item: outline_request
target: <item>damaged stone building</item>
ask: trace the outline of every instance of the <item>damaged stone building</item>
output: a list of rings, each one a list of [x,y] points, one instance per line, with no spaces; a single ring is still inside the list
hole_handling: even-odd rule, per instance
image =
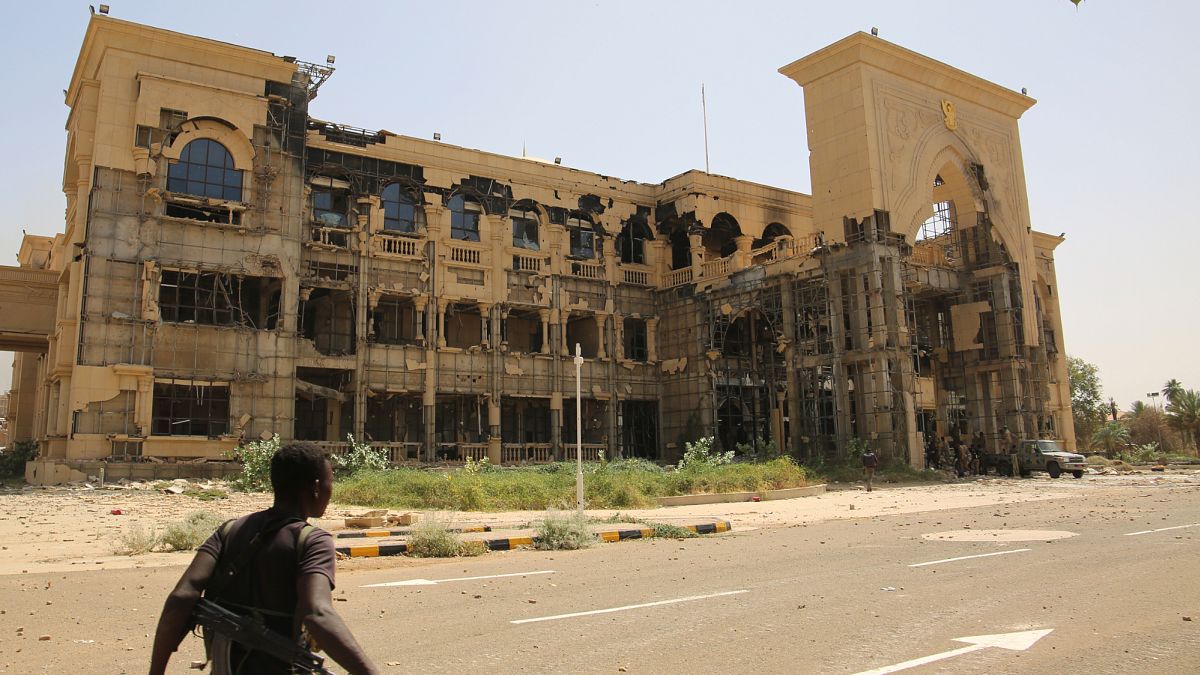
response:
[[[574,345],[581,347],[583,454],[674,460],[686,441],[712,434],[726,448],[771,443],[799,457],[837,453],[854,437],[869,439],[883,455],[920,463],[925,435],[1001,431],[1073,441],[1053,252],[1062,239],[1031,229],[1016,121],[1035,101],[872,36],[857,33],[780,69],[804,89],[813,195],[693,171],[647,185],[531,159],[511,157],[315,119],[308,108],[333,67],[96,15],[89,25],[67,93],[66,228],[54,238],[27,236],[16,267],[0,268],[8,310],[0,320],[0,347],[15,350],[12,437],[39,441],[43,462],[220,459],[241,440],[278,435],[342,446],[348,433],[387,449],[391,461],[539,462],[566,456],[575,440]]]

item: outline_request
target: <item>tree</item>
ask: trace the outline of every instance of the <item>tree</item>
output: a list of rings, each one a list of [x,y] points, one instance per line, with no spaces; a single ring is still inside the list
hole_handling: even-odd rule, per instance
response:
[[[1168,421],[1175,428],[1179,430],[1185,442],[1195,445],[1197,438],[1200,434],[1200,393],[1195,390],[1185,390],[1178,393],[1171,401],[1166,409]]]
[[[1156,443],[1161,451],[1170,453],[1177,452],[1181,446],[1180,434],[1170,426],[1164,413],[1154,408],[1143,404],[1140,414],[1131,414],[1122,420],[1129,432],[1132,445],[1143,446]]]
[[[1077,439],[1088,441],[1103,422],[1108,404],[1103,398],[1097,367],[1080,358],[1068,356],[1068,367],[1074,427]]]
[[[1177,396],[1184,391],[1182,384],[1177,379],[1173,378],[1166,382],[1161,392],[1168,403],[1172,402],[1175,398]]]
[[[1143,413],[1150,409],[1144,402],[1139,400],[1134,402],[1131,406],[1129,416],[1132,419],[1139,419]]]
[[[1106,455],[1112,456],[1116,448],[1127,446],[1130,442],[1130,433],[1121,423],[1114,421],[1105,424],[1095,431],[1091,439],[1092,444],[1104,448]]]

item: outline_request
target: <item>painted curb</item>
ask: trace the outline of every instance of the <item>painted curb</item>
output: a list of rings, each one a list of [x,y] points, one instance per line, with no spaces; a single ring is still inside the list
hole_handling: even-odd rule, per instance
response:
[[[825,484],[810,486],[753,492],[743,492],[708,494],[702,494],[661,497],[658,500],[660,506],[680,506],[725,503],[750,502],[756,498],[761,501],[767,501],[811,496],[824,493],[827,489]]]
[[[335,538],[351,538],[403,536],[411,533],[413,528],[403,528],[399,529],[340,531],[334,533]],[[460,528],[448,528],[448,531],[460,533],[473,533],[490,532],[492,528],[486,525]]]
[[[335,551],[339,554],[352,558],[363,557],[384,557],[404,554],[407,550],[407,545],[403,543],[395,544],[366,544],[358,546],[335,547]],[[653,528],[641,528],[637,529],[600,531],[596,534],[602,542],[615,542],[636,539],[651,538],[655,536]],[[490,551],[514,550],[522,546],[533,546],[536,538],[529,536],[483,540]],[[732,524],[726,520],[713,523],[680,526],[700,535],[732,531]]]

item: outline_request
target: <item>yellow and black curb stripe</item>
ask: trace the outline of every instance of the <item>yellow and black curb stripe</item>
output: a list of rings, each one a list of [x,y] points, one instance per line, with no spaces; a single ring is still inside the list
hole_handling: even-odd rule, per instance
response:
[[[358,546],[335,547],[336,552],[349,557],[380,557],[404,554],[407,550],[407,545],[403,543],[395,544],[366,544]],[[603,542],[613,542],[654,537],[654,530],[650,528],[640,528],[636,529],[602,531],[597,535]],[[531,536],[512,537],[484,540],[489,550],[496,551],[514,550],[522,546],[531,546],[535,544],[535,538]],[[680,526],[700,534],[709,534],[731,531],[731,524],[725,520],[713,523]],[[363,535],[367,536],[385,536],[383,535]]]
[[[343,531],[335,533],[335,538],[362,538],[404,536],[410,534],[413,528],[402,528],[400,529]],[[457,528],[448,528],[448,531],[463,533],[476,533],[489,532],[493,529],[485,524],[478,526],[473,526]]]

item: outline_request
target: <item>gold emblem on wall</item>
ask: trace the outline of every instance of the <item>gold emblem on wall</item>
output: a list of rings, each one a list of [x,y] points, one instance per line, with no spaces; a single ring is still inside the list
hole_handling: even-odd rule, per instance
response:
[[[956,107],[953,101],[947,100],[941,100],[941,107],[943,114],[944,123],[947,129],[953,131],[957,129]]]

